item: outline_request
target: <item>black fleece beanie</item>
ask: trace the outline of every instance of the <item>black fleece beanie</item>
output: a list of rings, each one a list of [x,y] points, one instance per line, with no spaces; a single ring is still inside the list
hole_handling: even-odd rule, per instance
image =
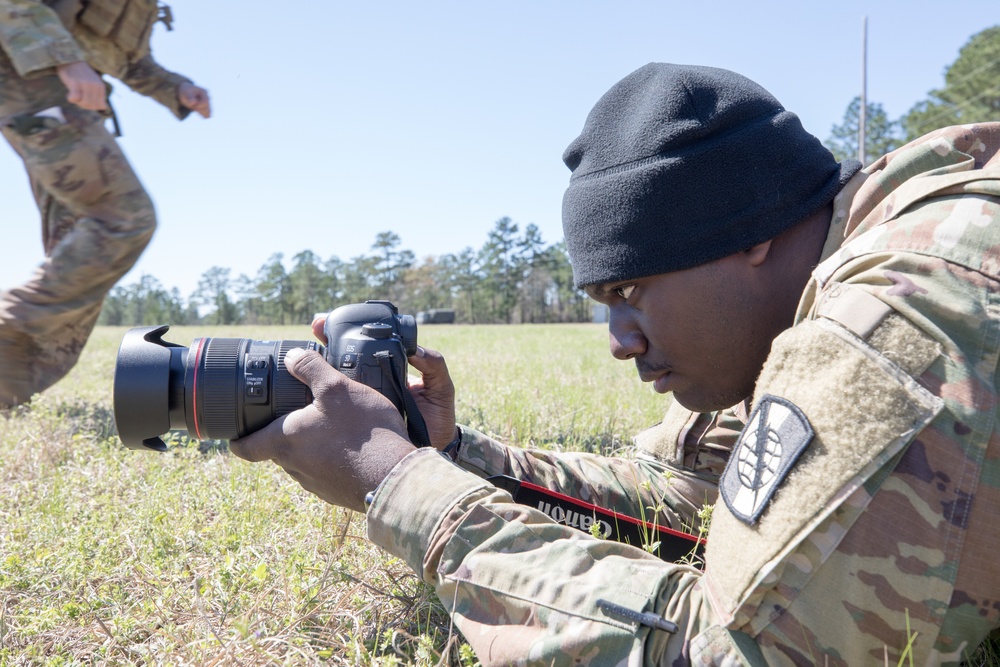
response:
[[[771,238],[826,206],[862,165],[852,159],[839,164],[818,139],[804,130],[798,118],[758,84],[732,71],[708,67],[651,63],[630,74],[607,92],[590,112],[581,135],[568,147],[562,158],[573,173],[563,200],[563,228],[577,286],[633,279],[685,269],[739,252]]]

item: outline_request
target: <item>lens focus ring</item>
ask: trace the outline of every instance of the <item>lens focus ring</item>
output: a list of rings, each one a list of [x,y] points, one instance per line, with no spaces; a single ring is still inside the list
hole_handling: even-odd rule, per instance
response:
[[[274,418],[280,417],[301,408],[312,402],[312,396],[308,387],[290,374],[285,365],[285,355],[290,349],[297,348],[316,349],[316,344],[307,341],[295,340],[282,340],[279,346],[274,397]]]
[[[199,382],[202,395],[201,410],[204,433],[208,438],[219,439],[232,439],[245,435],[238,430],[238,417],[237,392],[243,386],[236,373],[242,370],[242,351],[248,339],[222,338],[214,338],[210,340],[204,355],[203,367],[204,381]]]

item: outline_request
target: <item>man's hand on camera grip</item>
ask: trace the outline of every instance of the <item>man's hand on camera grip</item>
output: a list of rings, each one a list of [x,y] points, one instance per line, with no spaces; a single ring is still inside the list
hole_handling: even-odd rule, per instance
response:
[[[432,445],[440,450],[450,443],[455,437],[456,416],[455,405],[455,389],[444,358],[439,352],[418,346],[415,354],[408,359],[411,366],[421,373],[421,378],[411,381],[409,387],[427,426]]]

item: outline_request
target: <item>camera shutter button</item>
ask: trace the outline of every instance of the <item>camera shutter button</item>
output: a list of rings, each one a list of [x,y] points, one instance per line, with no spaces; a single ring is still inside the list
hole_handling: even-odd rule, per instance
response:
[[[381,323],[369,323],[362,326],[361,333],[374,339],[389,339],[393,333],[393,327],[387,324]]]

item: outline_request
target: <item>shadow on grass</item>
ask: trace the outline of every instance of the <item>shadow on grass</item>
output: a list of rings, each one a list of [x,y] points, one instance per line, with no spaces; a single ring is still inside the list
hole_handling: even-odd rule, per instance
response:
[[[70,436],[79,434],[90,436],[101,442],[120,443],[113,409],[103,404],[93,403],[82,400],[73,400],[55,404],[31,403],[0,411],[0,416],[9,419],[23,419],[33,414],[44,413],[55,418],[67,429]],[[203,454],[228,452],[228,441],[219,439],[201,440],[193,438],[184,430],[173,430],[161,437],[169,448],[196,448]]]
[[[962,667],[996,667],[1000,666],[1000,630],[994,630],[980,646],[973,652],[971,656],[961,662]]]

